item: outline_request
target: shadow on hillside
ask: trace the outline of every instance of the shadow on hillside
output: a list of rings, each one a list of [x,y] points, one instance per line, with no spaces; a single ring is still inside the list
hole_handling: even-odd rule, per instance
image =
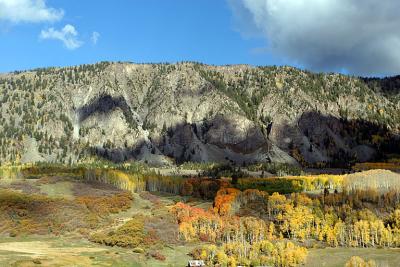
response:
[[[302,114],[294,125],[273,125],[272,130],[276,134],[271,140],[275,140],[280,148],[295,158],[305,167],[313,167],[348,168],[355,162],[384,160],[388,154],[400,152],[400,146],[399,137],[394,135],[384,126],[362,120],[349,120],[323,115],[318,112],[311,111]],[[148,142],[140,142],[134,147],[113,148],[109,147],[94,147],[90,149],[93,154],[116,162],[121,162],[134,159],[148,161],[159,156],[165,156],[171,158],[178,164],[190,161],[199,162],[207,156],[210,160],[217,159],[221,162],[244,166],[245,164],[256,163],[248,160],[251,153],[259,153],[263,156],[258,158],[257,162],[270,162],[269,154],[271,146],[270,139],[263,134],[263,129],[255,123],[244,133],[239,128],[238,123],[220,115],[216,115],[213,119],[194,123],[181,123],[163,130],[159,137],[154,137]],[[83,118],[95,112],[109,112],[116,106],[126,109],[127,103],[105,97],[82,110]],[[103,102],[107,105],[97,109]],[[280,142],[283,140],[291,140],[288,142]]]
[[[86,105],[82,107],[77,110],[79,122],[80,123],[84,121],[89,117],[96,114],[100,114],[104,115],[110,113],[118,108],[121,109],[128,123],[135,123],[135,121],[131,110],[125,99],[121,96],[117,97],[113,97],[107,94],[103,94],[97,98],[92,100]]]
[[[101,147],[91,147],[92,154],[117,162],[127,161],[133,159],[141,159],[146,158],[146,155],[165,156],[172,159],[179,164],[190,161],[201,162],[204,157],[210,158],[221,163],[228,163],[241,165],[251,163],[251,155],[260,151],[267,153],[271,146],[270,141],[263,134],[261,129],[254,124],[244,132],[238,128],[237,122],[233,122],[220,115],[218,115],[210,120],[204,120],[199,122],[189,123],[180,123],[171,127],[166,127],[159,136],[149,138],[150,142],[141,141],[133,147],[114,148],[105,146]],[[259,161],[267,162],[268,158]],[[210,155],[213,151],[216,155]]]
[[[396,76],[383,78],[364,78],[362,79],[369,87],[378,89],[384,93],[389,96],[393,96],[398,95],[400,94],[400,75]]]
[[[279,131],[283,133],[297,133],[292,138],[293,141],[288,143],[283,149],[293,154],[296,151],[300,152],[300,161],[304,160],[311,166],[321,166],[337,168],[349,168],[354,162],[377,161],[381,161],[386,159],[389,154],[399,153],[400,149],[400,142],[399,137],[394,134],[385,126],[367,121],[363,120],[343,119],[313,111],[304,113],[298,120],[295,126],[291,125],[283,125]]]

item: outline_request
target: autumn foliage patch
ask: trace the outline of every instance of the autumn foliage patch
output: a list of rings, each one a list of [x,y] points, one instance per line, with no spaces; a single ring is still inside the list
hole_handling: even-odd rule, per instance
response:
[[[94,229],[100,225],[102,221],[106,219],[107,215],[124,210],[130,207],[132,200],[131,194],[127,192],[123,192],[109,196],[97,197],[89,196],[81,197],[71,200],[60,198],[52,198],[43,195],[22,193],[11,190],[4,190],[0,189],[0,233],[21,234],[53,234],[58,235],[67,232],[85,229]]]
[[[94,234],[90,237],[90,241],[110,246],[116,246],[134,248],[142,244],[143,240],[145,236],[144,229],[144,216],[138,216],[133,218],[121,226],[114,230],[104,233],[98,233]]]

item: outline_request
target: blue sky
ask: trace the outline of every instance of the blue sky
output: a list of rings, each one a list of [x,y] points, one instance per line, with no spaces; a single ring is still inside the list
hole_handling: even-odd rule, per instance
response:
[[[24,22],[14,22],[6,21],[0,22],[0,72],[29,69],[38,67],[53,66],[63,66],[97,62],[106,60],[115,61],[155,62],[197,61],[209,64],[231,64],[242,63],[258,65],[280,64],[279,60],[269,54],[256,52],[258,48],[265,46],[265,40],[260,36],[246,37],[237,30],[237,25],[227,1],[223,0],[203,0],[199,1],[177,0],[173,1],[161,0],[138,0],[96,1],[92,0],[82,1],[69,1],[49,0],[45,2],[47,8],[62,9],[65,14],[57,21]],[[69,49],[59,40],[40,38],[41,30],[47,31],[50,27],[59,32],[66,25],[72,25],[77,32],[76,40],[82,43],[78,48]],[[93,32],[99,33],[97,44],[93,43],[91,39]]]
[[[96,0],[0,0],[0,72],[29,69],[38,67],[75,65],[103,61],[162,62],[195,61],[211,64],[291,65],[317,71],[338,72],[366,76],[400,75],[400,17],[397,12],[400,8],[400,1],[396,0],[237,0],[116,0],[112,1]],[[93,42],[94,34],[97,40]]]

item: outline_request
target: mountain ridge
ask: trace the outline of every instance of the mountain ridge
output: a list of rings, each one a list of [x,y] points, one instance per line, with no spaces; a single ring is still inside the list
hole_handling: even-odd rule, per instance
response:
[[[342,164],[336,160],[361,161],[379,158],[397,148],[400,121],[399,88],[400,76],[385,79],[352,77],[341,74],[317,74],[291,67],[257,67],[246,65],[215,66],[189,62],[170,64],[142,64],[102,62],[97,64],[57,68],[39,69],[0,75],[1,108],[0,155],[1,162],[31,161],[22,151],[26,148],[27,139],[34,138],[40,158],[53,162],[77,162],[94,154],[114,161],[139,160],[158,165],[179,163],[187,161],[213,161],[245,165],[254,162],[279,162],[308,165],[319,164]],[[356,130],[361,130],[359,136],[355,136]]]

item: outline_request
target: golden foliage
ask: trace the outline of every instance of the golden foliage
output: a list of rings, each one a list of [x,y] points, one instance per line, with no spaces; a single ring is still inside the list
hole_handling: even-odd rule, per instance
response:
[[[90,241],[110,246],[116,246],[134,248],[142,244],[143,240],[145,236],[144,229],[144,216],[136,216],[115,230],[107,233],[97,233],[90,236]]]
[[[354,256],[350,258],[348,262],[347,261],[345,267],[376,267],[376,263],[372,260],[371,260],[367,262],[363,259],[357,256]]]
[[[251,178],[239,179],[237,187],[242,190],[249,189],[257,189],[265,191],[272,193],[274,192],[287,193],[307,191],[318,190],[326,188],[336,189],[340,189],[344,179],[345,175],[332,175],[323,174],[319,175],[295,176],[274,177],[268,178]]]
[[[357,163],[351,168],[356,171],[362,171],[379,169],[386,170],[399,171],[400,169],[400,163],[396,161],[391,161],[393,162],[373,162]]]
[[[305,262],[307,255],[307,249],[296,245],[291,242],[281,242],[273,243],[267,240],[252,243],[234,242],[226,243],[222,246],[218,247],[215,245],[207,245],[193,251],[192,253],[193,257],[204,260],[209,266],[216,264],[220,264],[223,266],[234,266],[238,265],[253,266],[268,266],[293,267]]]
[[[76,200],[77,203],[85,205],[90,211],[102,216],[108,215],[110,213],[117,213],[129,209],[131,205],[132,200],[133,200],[131,192],[120,192],[122,193],[115,194],[111,196],[98,197],[94,196],[87,196],[77,197]]]

